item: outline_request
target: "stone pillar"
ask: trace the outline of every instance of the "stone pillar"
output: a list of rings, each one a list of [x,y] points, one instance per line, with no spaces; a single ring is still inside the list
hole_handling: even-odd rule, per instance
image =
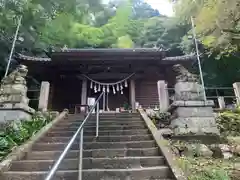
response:
[[[237,103],[237,105],[240,105],[240,82],[237,82],[233,84],[234,92],[236,97]]]
[[[218,102],[220,109],[225,109],[226,107],[226,106],[225,102],[224,97],[218,97]]]
[[[48,104],[48,109],[52,110],[54,106],[54,103],[53,105],[54,102],[53,103],[54,98],[54,86],[52,82],[50,85],[49,99]]]
[[[135,85],[135,81],[136,80],[132,79],[130,81],[130,98],[131,102],[130,100],[132,109],[134,112],[136,109],[136,98]]]
[[[158,92],[159,103],[160,111],[162,112],[166,112],[169,106],[169,97],[168,93],[167,86],[166,82],[163,80],[157,82]]]
[[[87,105],[87,81],[88,80],[84,79],[82,81],[82,85],[81,100],[81,105]]]
[[[47,111],[48,105],[49,96],[50,88],[50,83],[45,81],[44,80],[41,84],[40,94],[39,101],[38,109],[41,111]]]

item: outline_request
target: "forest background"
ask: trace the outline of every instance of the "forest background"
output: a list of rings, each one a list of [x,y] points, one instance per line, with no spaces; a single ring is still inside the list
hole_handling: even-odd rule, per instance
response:
[[[207,87],[231,87],[232,83],[240,80],[240,54],[239,50],[240,36],[240,0],[172,0],[174,11],[174,16],[170,17],[161,14],[147,3],[142,0],[112,0],[104,4],[99,0],[0,0],[0,75],[3,76],[5,70],[15,33],[19,17],[23,17],[16,44],[15,53],[22,53],[33,56],[42,57],[46,56],[46,52],[59,49],[65,46],[72,48],[133,48],[142,47],[166,49],[170,52],[171,56],[195,53],[195,48],[192,34],[191,17],[194,17],[198,42],[200,48],[204,79]],[[197,70],[197,64],[193,65]]]

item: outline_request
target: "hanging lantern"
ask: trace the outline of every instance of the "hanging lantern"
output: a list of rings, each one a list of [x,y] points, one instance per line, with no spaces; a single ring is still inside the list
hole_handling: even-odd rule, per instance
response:
[[[91,80],[90,89],[93,89],[93,82]]]
[[[117,86],[116,90],[119,91],[119,84],[115,85]]]
[[[120,90],[123,90],[123,85],[121,83],[120,88]]]
[[[109,85],[107,85],[107,93],[109,93],[110,92]]]
[[[125,87],[128,87],[128,84],[126,79],[125,82]]]
[[[121,89],[121,93],[123,96],[123,91]]]
[[[102,85],[98,84],[98,92],[102,91],[101,90],[101,86]]]
[[[114,85],[112,86],[113,90],[113,94],[116,94],[116,91]]]
[[[103,92],[107,91],[106,90],[105,86],[103,86]]]

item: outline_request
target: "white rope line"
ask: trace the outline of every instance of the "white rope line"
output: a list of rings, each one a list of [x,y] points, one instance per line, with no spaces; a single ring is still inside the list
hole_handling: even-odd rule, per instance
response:
[[[89,80],[95,83],[95,84],[99,84],[103,86],[107,86],[107,85],[111,86],[119,84],[124,82],[133,76],[135,73],[132,73],[132,74],[122,80],[118,81],[114,83],[102,83],[98,81],[96,81],[92,79],[86,75],[83,74],[83,76],[87,78]]]

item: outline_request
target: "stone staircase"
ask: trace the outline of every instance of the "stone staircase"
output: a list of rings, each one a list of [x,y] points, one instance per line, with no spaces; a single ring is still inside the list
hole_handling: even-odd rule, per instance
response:
[[[174,180],[171,169],[166,164],[165,159],[161,154],[152,136],[146,127],[145,124],[138,113],[132,114],[100,114],[100,122],[99,137],[95,139],[95,118],[91,117],[91,118],[84,129],[83,174],[83,180]],[[63,119],[48,132],[46,136],[37,141],[33,146],[31,152],[27,153],[25,157],[18,161],[14,161],[8,171],[3,173],[1,180],[44,180],[49,170],[55,161],[60,155],[66,145],[79,126],[81,122],[79,119],[80,117],[76,115],[69,115],[67,119]],[[75,143],[61,164],[53,180],[78,180],[79,148],[78,139]]]

